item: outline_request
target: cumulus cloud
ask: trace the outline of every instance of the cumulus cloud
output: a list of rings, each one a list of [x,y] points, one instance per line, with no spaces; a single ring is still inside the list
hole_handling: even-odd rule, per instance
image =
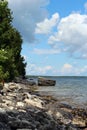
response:
[[[61,70],[61,71],[63,74],[67,74],[72,73],[73,66],[71,64],[65,63],[67,64],[64,64]]]
[[[41,54],[45,55],[43,54],[50,54],[48,55],[53,54],[59,54],[60,52],[60,50],[56,49],[39,49],[35,48],[33,51],[33,53],[41,55]]]
[[[59,47],[63,50],[62,51],[68,52],[71,55],[73,55],[78,58],[87,58],[87,15],[82,15],[78,13],[74,13],[72,14],[71,14],[68,16],[61,19],[59,23],[57,29],[58,27],[58,33],[57,31],[54,35],[50,36],[49,41],[48,39],[49,44],[53,45],[53,47]]]
[[[53,26],[54,28],[57,24],[59,19],[59,15],[60,14],[56,13],[52,15],[52,18],[48,19],[49,18],[43,19],[45,20],[39,23],[37,23],[37,26],[35,30],[35,33],[40,34],[47,34],[51,33]]]
[[[27,74],[36,75],[46,75],[52,70],[52,66],[48,65],[49,66],[44,66],[42,67],[35,64],[29,64],[26,69],[27,69]]]
[[[84,75],[84,73],[87,73],[87,65],[81,67],[81,66],[73,64],[67,63],[66,63],[59,68],[57,66],[57,68],[53,66],[49,65],[45,66],[45,65],[42,66],[34,64],[29,64],[27,67],[27,74],[35,75],[33,74],[38,75],[50,75],[48,74],[54,75],[58,75],[56,76],[61,75],[68,75],[66,76],[71,75],[76,75],[76,76],[80,75]]]
[[[49,2],[49,0],[23,0],[25,1],[21,0],[8,0],[9,4],[9,6],[13,12],[13,16],[14,18],[13,22],[15,27],[20,31],[24,40],[30,43],[34,42],[36,40],[35,37],[35,32],[36,24],[44,20],[45,17],[46,19],[47,15],[47,11],[45,7],[46,7],[46,6]]]
[[[26,68],[27,74],[28,76],[28,74],[31,75],[50,75],[48,74],[55,75],[66,75],[67,76],[72,75],[76,75],[76,76],[80,75],[84,75],[84,73],[87,73],[87,65],[86,65],[82,67],[81,67],[77,65],[73,65],[69,63],[65,63],[62,67],[61,65],[61,68],[56,68],[50,65],[45,66],[44,64],[44,66],[40,66],[39,64],[39,66],[35,64],[31,64],[29,63]]]
[[[60,70],[60,73],[63,75],[82,75],[87,72],[87,65],[86,65],[82,67],[77,66],[67,63],[65,63]]]

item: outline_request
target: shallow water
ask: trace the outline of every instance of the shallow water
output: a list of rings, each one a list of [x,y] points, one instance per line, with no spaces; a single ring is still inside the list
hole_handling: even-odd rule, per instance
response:
[[[44,77],[47,78],[51,79],[56,80],[56,85],[54,86],[47,86],[49,87],[44,86],[39,88],[39,90],[43,95],[43,93],[45,94],[49,94],[55,97],[62,102],[66,102],[70,104],[83,106],[87,107],[87,77]]]

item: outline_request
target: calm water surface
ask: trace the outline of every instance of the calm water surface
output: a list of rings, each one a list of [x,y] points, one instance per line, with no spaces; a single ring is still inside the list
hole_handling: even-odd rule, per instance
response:
[[[54,86],[47,86],[49,87],[44,86],[39,88],[40,93],[45,94],[49,94],[55,97],[60,101],[64,103],[68,103],[70,104],[83,106],[87,107],[87,77],[45,77],[51,79],[56,80],[56,85]]]

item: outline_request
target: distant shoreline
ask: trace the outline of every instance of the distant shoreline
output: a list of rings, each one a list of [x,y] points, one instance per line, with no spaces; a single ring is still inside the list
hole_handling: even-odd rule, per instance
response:
[[[64,78],[69,77],[76,77],[87,78],[87,76],[50,76],[40,75],[26,75],[26,77],[59,77],[63,78],[64,77]]]

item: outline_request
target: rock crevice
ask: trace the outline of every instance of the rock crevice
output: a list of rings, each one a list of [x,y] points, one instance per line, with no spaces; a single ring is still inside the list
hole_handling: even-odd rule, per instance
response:
[[[87,110],[79,108],[72,108],[72,107],[68,105],[60,104],[57,100],[50,96],[42,95],[35,91],[32,91],[31,86],[27,84],[28,85],[23,84],[13,83],[8,83],[7,85],[6,83],[2,91],[1,89],[0,100],[0,130],[85,130],[87,127]]]

